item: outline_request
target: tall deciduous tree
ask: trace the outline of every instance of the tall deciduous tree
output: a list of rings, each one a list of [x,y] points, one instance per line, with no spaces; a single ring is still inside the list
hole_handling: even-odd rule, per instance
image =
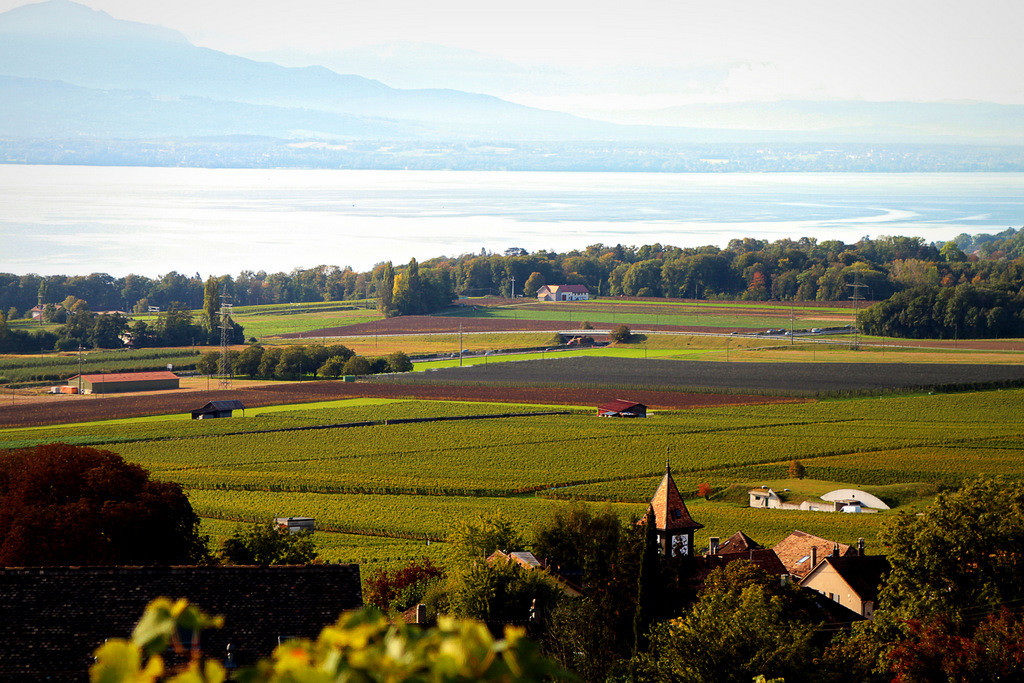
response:
[[[112,452],[64,444],[51,444],[0,455],[0,539],[0,565],[15,566],[57,565],[103,565],[194,564],[207,558],[205,538],[199,535],[199,520],[178,484],[151,480],[147,471]]]
[[[920,619],[941,615],[957,623],[1001,605],[1017,603],[1024,599],[1024,502],[1024,483],[981,478],[954,492],[942,493],[921,516],[904,514],[883,534],[883,541],[890,549],[891,574],[880,596],[880,611],[895,619]]]
[[[219,312],[220,304],[219,296],[220,289],[218,280],[211,275],[207,280],[204,286],[204,293],[202,319],[201,323],[212,340],[215,333],[219,326],[220,320]]]
[[[651,647],[655,670],[653,679],[700,683],[706,681],[730,681],[746,683],[759,674],[782,677],[787,681],[815,680],[808,676],[815,653],[812,642],[817,626],[801,607],[796,588],[781,588],[775,578],[744,560],[739,560],[711,573],[699,600],[685,616],[653,628]]]
[[[388,316],[393,312],[392,301],[395,276],[394,267],[389,260],[381,266],[378,273],[375,269],[374,283],[374,287],[378,301],[377,305],[379,310],[383,315]]]

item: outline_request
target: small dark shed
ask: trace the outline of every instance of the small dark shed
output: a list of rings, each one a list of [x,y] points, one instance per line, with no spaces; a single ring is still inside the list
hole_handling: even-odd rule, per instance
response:
[[[239,400],[216,400],[208,403],[198,409],[191,411],[192,419],[209,419],[216,418],[231,417],[233,410],[244,410],[244,406]]]
[[[621,399],[617,399],[598,407],[598,416],[609,417],[646,417],[647,407],[643,404],[631,401]]]

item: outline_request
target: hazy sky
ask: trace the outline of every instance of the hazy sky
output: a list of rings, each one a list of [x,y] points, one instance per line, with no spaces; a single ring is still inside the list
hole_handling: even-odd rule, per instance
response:
[[[197,44],[237,54],[270,53],[292,49],[310,53],[339,52],[377,43],[422,42],[483,52],[532,69],[549,68],[581,79],[579,87],[545,87],[538,76],[536,90],[518,85],[517,99],[537,104],[574,101],[581,107],[654,107],[681,103],[787,99],[974,100],[1024,104],[1024,4],[1018,0],[651,0],[610,1],[516,0],[512,2],[481,2],[477,0],[296,0],[270,3],[259,0],[86,0],[82,3],[123,19],[160,24],[180,31]],[[0,0],[0,12],[24,4],[23,0]],[[610,66],[617,70],[600,88],[593,85]]]

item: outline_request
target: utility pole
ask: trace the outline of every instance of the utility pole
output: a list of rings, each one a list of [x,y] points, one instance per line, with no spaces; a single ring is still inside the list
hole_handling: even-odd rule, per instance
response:
[[[513,275],[510,279],[511,281],[511,299],[513,299],[514,301],[515,296],[514,292],[515,278]]]
[[[795,345],[795,304],[791,306],[791,328],[790,332],[791,340],[791,345]]]
[[[853,294],[849,298],[856,302],[855,311],[855,316],[853,328],[853,342],[850,349],[859,349],[859,319],[860,302],[866,298],[861,294],[861,290],[868,287],[860,282],[860,273],[855,271],[855,280],[853,284],[845,285],[853,290]]]
[[[78,393],[81,394],[82,392],[82,346],[80,342],[78,349]]]
[[[221,353],[219,361],[219,373],[221,377],[220,384],[222,389],[228,389],[231,385],[231,369],[228,360],[229,343],[230,339],[229,336],[232,329],[232,324],[230,319],[232,304],[227,301],[232,297],[221,294],[220,320],[221,340],[220,339]]]
[[[460,369],[463,365],[463,330],[462,323],[460,320],[460,329],[459,331],[460,349],[459,353]]]

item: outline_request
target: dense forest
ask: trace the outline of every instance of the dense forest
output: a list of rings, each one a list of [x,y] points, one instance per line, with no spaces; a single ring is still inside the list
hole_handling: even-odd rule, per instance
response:
[[[237,275],[213,276],[219,292],[230,296],[236,306],[375,298],[381,310],[390,315],[425,313],[445,307],[456,295],[532,295],[544,284],[584,284],[597,296],[661,297],[728,300],[847,301],[857,292],[866,300],[883,301],[904,292],[885,309],[872,308],[863,318],[867,330],[907,336],[923,317],[894,319],[912,299],[923,307],[932,296],[926,331],[917,327],[918,336],[1003,336],[1020,330],[1024,279],[1024,231],[1011,228],[997,234],[963,235],[940,245],[917,237],[885,236],[849,244],[839,241],[734,239],[724,248],[713,246],[685,248],[656,244],[637,247],[599,244],[564,253],[509,248],[503,255],[484,252],[399,265],[380,263],[369,272],[324,265],[285,272],[244,271]],[[37,303],[56,304],[70,297],[87,302],[92,311],[146,312],[150,307],[202,309],[207,284],[198,273],[193,276],[172,272],[156,278],[134,275],[117,278],[99,272],[86,276],[0,274],[0,310],[11,320],[22,316]],[[958,293],[950,309],[935,310],[938,301],[944,307],[951,299],[938,293],[955,287]]]

